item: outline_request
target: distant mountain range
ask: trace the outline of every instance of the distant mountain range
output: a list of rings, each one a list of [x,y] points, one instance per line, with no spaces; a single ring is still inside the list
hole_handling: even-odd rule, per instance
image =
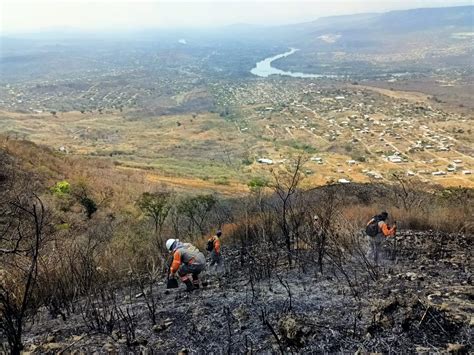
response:
[[[291,30],[294,34],[304,32],[313,32],[337,30],[342,31],[354,30],[359,31],[380,31],[384,32],[397,31],[409,32],[454,27],[473,28],[474,18],[474,6],[457,6],[453,7],[423,8],[392,11],[384,13],[368,13],[349,15],[322,17],[313,21],[302,23],[278,26],[268,26],[242,23],[238,23],[217,28],[213,27],[197,29],[193,28],[171,29],[139,29],[131,31],[113,30],[99,31],[105,36],[122,35],[127,37],[131,35],[155,33],[187,33],[191,35],[195,31],[198,35],[215,33],[218,28],[219,35],[233,33],[241,34],[247,32],[257,33],[264,32],[272,33],[272,37],[278,35],[291,36]],[[68,27],[65,28],[52,28],[37,32],[9,35],[16,38],[21,37],[37,37],[42,35],[49,38],[57,36],[61,38],[69,36],[94,36],[94,30],[80,30]]]
[[[473,31],[474,21],[474,6],[457,6],[459,7],[426,8],[396,11],[392,11],[384,13],[371,13],[339,16],[323,17],[314,21],[304,23],[266,28],[272,38],[279,38],[287,40],[296,40],[300,42],[316,35],[322,35],[326,33],[343,33],[356,35],[365,34],[370,34],[371,36],[390,35],[401,35],[415,32],[430,31],[452,31],[454,30]]]
[[[393,30],[408,32],[451,26],[460,27],[472,27],[474,20],[474,6],[459,6],[457,7],[426,8],[392,11],[384,13],[372,13],[340,16],[324,17],[308,23],[295,25],[297,27],[302,26],[308,29],[319,30],[338,29],[342,30],[357,29],[385,31],[395,31]]]
[[[61,69],[69,72],[71,62],[82,56],[88,56],[91,60],[78,63],[81,70],[92,63],[108,66],[117,65],[118,59],[125,65],[133,65],[139,55],[142,63],[150,61],[150,54],[158,51],[167,58],[165,53],[182,53],[176,58],[187,61],[186,64],[173,60],[173,66],[179,67],[190,63],[199,63],[200,68],[216,75],[230,75],[237,76],[248,75],[255,62],[286,51],[290,46],[301,50],[274,63],[278,68],[309,73],[377,75],[394,72],[419,72],[437,70],[441,68],[452,68],[472,71],[474,20],[474,6],[458,6],[456,7],[426,8],[387,12],[325,17],[310,22],[280,26],[265,26],[241,24],[203,29],[146,29],[92,32],[71,29],[49,30],[41,32],[0,38],[0,73],[11,80],[19,76],[29,75],[33,68],[37,71],[58,66],[57,61],[62,60]],[[108,55],[119,51],[120,55]]]
[[[283,44],[301,49],[297,54],[279,60],[277,67],[284,69],[319,73],[322,68],[333,67],[339,73],[353,73],[359,71],[361,62],[367,72],[372,72],[376,66],[388,71],[395,70],[421,71],[444,67],[455,62],[457,67],[472,68],[472,62],[474,23],[474,6],[460,6],[454,7],[413,9],[409,10],[327,17],[321,18],[311,22],[277,27],[261,31],[261,35],[274,43]],[[397,63],[394,69],[393,62]]]

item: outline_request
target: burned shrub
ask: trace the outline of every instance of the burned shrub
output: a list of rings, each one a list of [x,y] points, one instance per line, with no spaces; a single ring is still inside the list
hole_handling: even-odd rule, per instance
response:
[[[288,314],[282,317],[281,317],[278,323],[278,328],[281,335],[281,339],[284,341],[287,346],[294,347],[303,347],[306,343],[309,337],[312,333],[312,328],[308,324],[307,320],[301,317],[295,316],[297,315]]]

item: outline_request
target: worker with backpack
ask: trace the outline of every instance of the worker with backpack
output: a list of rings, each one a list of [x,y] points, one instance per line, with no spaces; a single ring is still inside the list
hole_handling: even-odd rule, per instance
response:
[[[169,271],[169,280],[175,280],[176,274],[180,277],[181,281],[186,285],[187,291],[192,291],[199,288],[199,274],[206,268],[206,260],[204,255],[193,245],[189,243],[183,243],[176,239],[168,239],[166,242],[166,248],[171,254],[173,258]],[[168,281],[168,288],[173,288],[177,287],[177,283]]]
[[[218,230],[215,235],[208,239],[206,250],[211,252],[211,261],[210,266],[212,266],[216,265],[217,267],[221,265],[221,249],[220,238],[222,234],[221,230]]]
[[[365,232],[370,239],[370,247],[369,256],[374,262],[378,266],[381,255],[382,248],[385,238],[395,236],[397,228],[396,222],[394,222],[391,228],[387,225],[388,213],[383,211],[382,213],[371,218],[367,224]]]

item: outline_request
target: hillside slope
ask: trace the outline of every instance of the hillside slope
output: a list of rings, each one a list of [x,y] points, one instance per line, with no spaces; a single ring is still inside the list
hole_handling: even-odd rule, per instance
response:
[[[191,190],[172,191],[167,187],[147,184],[145,171],[125,171],[101,160],[65,156],[28,142],[8,140],[2,142],[0,153],[1,172],[0,177],[0,267],[2,271],[0,294],[0,351],[19,350],[37,353],[68,351],[92,352],[97,351],[230,352],[286,352],[387,351],[396,348],[406,352],[443,350],[454,346],[463,351],[471,351],[472,275],[472,189],[433,186],[423,191],[416,181],[401,180],[399,185],[371,184],[336,184],[305,190],[298,160],[287,172],[279,172],[269,187],[256,180],[249,194],[231,197]],[[183,288],[165,290],[169,253],[164,249],[165,239],[172,238],[191,243],[203,250],[208,238],[218,228],[222,229],[224,268],[208,269],[201,275],[202,287],[188,295]],[[398,234],[383,241],[378,262],[370,254],[372,242],[361,232],[368,218],[381,209],[389,209],[391,225],[398,219]]]
[[[209,286],[189,294],[185,293],[184,286],[177,290],[165,290],[165,282],[158,281],[147,289],[146,301],[141,289],[133,287],[116,290],[117,297],[113,300],[121,309],[132,317],[129,321],[117,322],[114,331],[108,335],[100,328],[94,328],[94,322],[77,314],[68,316],[66,320],[52,319],[44,313],[26,335],[27,350],[37,353],[62,350],[86,352],[100,351],[119,352],[152,350],[160,352],[183,353],[302,352],[386,352],[393,351],[410,353],[423,351],[434,352],[458,349],[460,354],[472,351],[471,317],[474,307],[470,295],[473,289],[472,278],[467,266],[472,258],[472,241],[465,236],[413,232],[402,232],[389,246],[388,256],[396,251],[396,259],[387,258],[380,278],[374,283],[362,277],[364,270],[356,263],[344,267],[345,275],[331,266],[324,275],[307,272],[288,271],[283,267],[274,268],[269,276],[251,280],[252,265],[240,266],[238,249],[232,246],[225,246],[225,271],[209,270],[204,277]],[[156,300],[157,325],[150,323],[147,304],[152,298]],[[96,304],[105,310],[114,306],[97,300]],[[134,331],[134,338],[130,340],[124,330]],[[344,282],[344,276],[348,277],[350,284]]]

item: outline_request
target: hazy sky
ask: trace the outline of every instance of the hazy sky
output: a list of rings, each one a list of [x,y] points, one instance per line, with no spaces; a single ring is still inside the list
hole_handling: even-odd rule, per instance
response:
[[[465,5],[472,5],[472,0],[357,0],[291,0],[283,1],[261,0],[245,1],[225,0],[203,1],[198,0],[150,1],[124,1],[102,0],[98,1],[76,0],[49,1],[37,0],[0,0],[0,32],[5,33],[20,32],[59,27],[66,27],[84,29],[135,29],[147,27],[187,27],[218,26],[239,23],[261,24],[265,25],[295,23],[314,20],[319,17],[325,16],[366,12],[381,12],[396,9]]]

